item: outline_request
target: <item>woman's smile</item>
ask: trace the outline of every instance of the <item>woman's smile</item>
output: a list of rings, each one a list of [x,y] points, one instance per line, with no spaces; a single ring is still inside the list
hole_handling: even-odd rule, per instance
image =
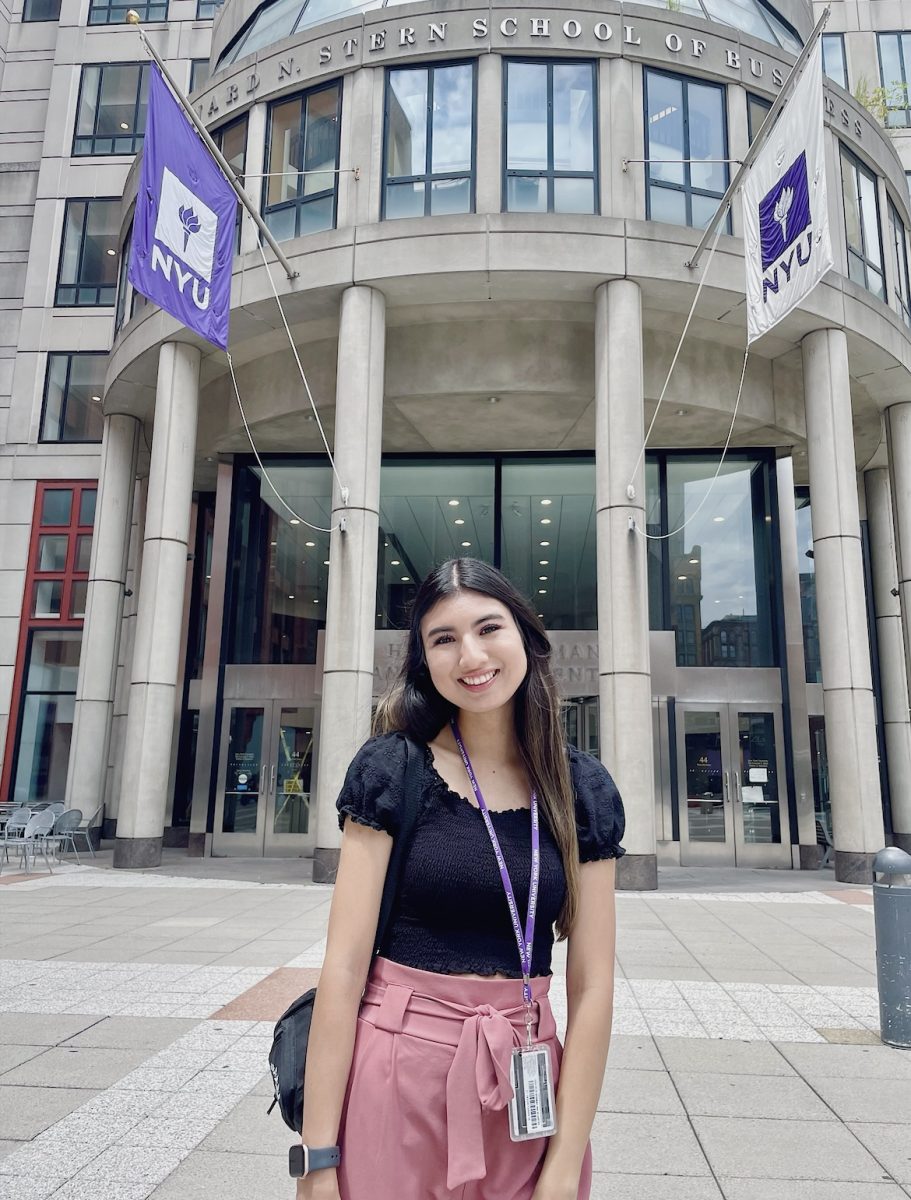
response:
[[[473,693],[477,693],[488,689],[498,676],[500,672],[497,668],[483,673],[460,677],[459,683]]]

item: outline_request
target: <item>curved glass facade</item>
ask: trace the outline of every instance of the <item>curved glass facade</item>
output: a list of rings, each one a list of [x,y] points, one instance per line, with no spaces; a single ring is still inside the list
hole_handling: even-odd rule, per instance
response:
[[[355,13],[393,6],[403,0],[268,0],[253,15],[219,59],[215,71],[230,65],[247,55],[276,43],[302,30]],[[640,0],[646,6],[687,13],[730,27],[796,54],[800,52],[802,41],[762,0],[672,0]]]

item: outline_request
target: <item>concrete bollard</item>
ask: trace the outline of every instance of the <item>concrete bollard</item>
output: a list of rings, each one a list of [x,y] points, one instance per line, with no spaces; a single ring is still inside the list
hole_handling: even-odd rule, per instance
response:
[[[911,1049],[911,855],[897,847],[890,847],[878,852],[873,863],[874,879],[877,874],[885,875],[885,881],[873,883],[877,971],[882,1042],[898,1048]]]

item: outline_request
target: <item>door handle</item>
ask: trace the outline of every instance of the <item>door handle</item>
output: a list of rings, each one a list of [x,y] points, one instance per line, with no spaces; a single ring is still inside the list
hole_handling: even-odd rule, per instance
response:
[[[739,771],[734,771],[733,775],[735,783],[735,797],[738,802],[741,802],[741,783]]]
[[[274,794],[275,787],[275,783],[276,769],[274,762],[271,767],[270,774],[270,794]]]
[[[723,786],[724,790],[724,798],[725,802],[730,803],[730,782],[728,769],[723,772],[723,778],[724,782]]]

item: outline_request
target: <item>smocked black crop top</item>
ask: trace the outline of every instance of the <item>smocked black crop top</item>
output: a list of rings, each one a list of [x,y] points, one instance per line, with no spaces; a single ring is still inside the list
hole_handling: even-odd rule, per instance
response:
[[[383,954],[404,965],[436,973],[521,976],[518,951],[501,878],[482,815],[474,803],[452,791],[433,766],[432,752],[427,748],[421,809],[404,867]],[[406,744],[403,736],[395,732],[370,739],[353,759],[337,802],[341,827],[347,818],[395,836],[402,817]],[[596,758],[569,748],[581,863],[621,856],[624,852],[619,843],[624,831],[624,813],[619,794],[607,770]],[[565,874],[557,845],[542,818],[539,896],[532,960],[532,975],[550,975],[555,922],[565,899]],[[531,861],[531,823],[528,809],[513,809],[491,813],[513,886],[523,925],[528,903]]]

